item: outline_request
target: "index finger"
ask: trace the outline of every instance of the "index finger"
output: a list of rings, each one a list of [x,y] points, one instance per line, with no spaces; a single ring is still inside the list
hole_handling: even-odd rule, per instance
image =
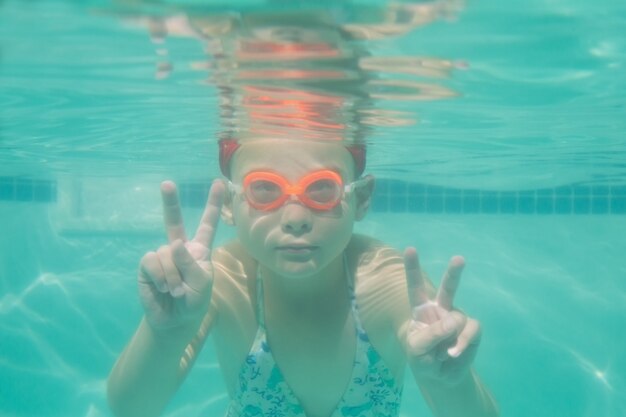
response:
[[[454,256],[450,261],[448,268],[443,278],[437,293],[437,303],[443,308],[450,311],[452,310],[454,297],[459,286],[461,274],[465,264],[464,258],[460,256]]]
[[[193,240],[201,244],[207,248],[211,248],[216,232],[225,193],[225,186],[224,182],[220,180],[215,180],[210,189],[206,205],[199,225]]]
[[[164,215],[164,222],[169,242],[173,242],[178,239],[186,241],[186,237],[181,209],[178,197],[177,188],[175,183],[171,181],[165,181],[161,183],[161,191]]]
[[[429,299],[426,285],[419,262],[419,260],[416,249],[412,247],[407,247],[404,253],[404,263],[410,306],[412,312],[417,307],[429,301]]]

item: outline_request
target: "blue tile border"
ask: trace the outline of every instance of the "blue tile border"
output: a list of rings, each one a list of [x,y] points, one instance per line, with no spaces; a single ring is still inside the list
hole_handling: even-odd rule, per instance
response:
[[[57,201],[57,186],[56,181],[43,180],[33,179],[25,177],[15,176],[11,177],[3,175],[0,179],[0,201],[14,201],[23,202],[46,203],[53,203]]]
[[[451,188],[435,185],[388,179],[377,179],[376,187],[371,206],[372,212],[440,214],[540,215],[626,215],[626,185],[596,185],[574,184],[533,190],[507,191]],[[57,199],[57,185],[56,181],[29,178],[20,176],[0,176],[0,201],[11,201],[41,203],[55,203]],[[182,182],[178,184],[181,204],[186,207],[204,208],[210,185],[202,182]]]
[[[377,184],[371,208],[373,212],[402,212],[432,214],[480,214],[503,215],[618,215],[626,214],[626,185],[597,185],[575,184],[532,190],[508,191],[468,189],[459,189],[419,183],[406,182],[404,185],[398,180],[377,179]]]

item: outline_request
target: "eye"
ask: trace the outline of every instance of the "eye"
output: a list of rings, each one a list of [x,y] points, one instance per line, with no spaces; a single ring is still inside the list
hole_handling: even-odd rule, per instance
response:
[[[323,179],[314,182],[306,188],[306,193],[309,198],[313,200],[318,202],[325,203],[337,200],[340,196],[340,188],[338,184],[334,181],[329,179]]]
[[[282,191],[278,185],[270,181],[264,180],[256,180],[251,183],[248,188],[247,193],[253,200],[259,203],[263,204],[272,202],[281,197]]]

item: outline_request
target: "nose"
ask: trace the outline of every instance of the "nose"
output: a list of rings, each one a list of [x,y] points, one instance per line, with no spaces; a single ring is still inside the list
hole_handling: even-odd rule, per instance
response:
[[[306,207],[298,201],[291,200],[282,207],[283,214],[282,212],[281,224],[283,231],[294,235],[300,235],[310,231],[312,224],[312,217],[310,209]]]

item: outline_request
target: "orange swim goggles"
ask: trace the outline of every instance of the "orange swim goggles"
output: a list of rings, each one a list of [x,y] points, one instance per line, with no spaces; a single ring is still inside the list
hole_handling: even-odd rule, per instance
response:
[[[274,172],[262,171],[256,171],[249,173],[244,177],[242,186],[238,187],[230,182],[230,186],[236,191],[243,194],[250,205],[257,210],[266,211],[274,210],[282,206],[290,197],[294,197],[299,201],[311,209],[323,211],[331,210],[339,203],[346,193],[350,192],[356,182],[344,186],[341,176],[337,173],[327,169],[308,173],[295,184],[290,183],[286,178]]]

